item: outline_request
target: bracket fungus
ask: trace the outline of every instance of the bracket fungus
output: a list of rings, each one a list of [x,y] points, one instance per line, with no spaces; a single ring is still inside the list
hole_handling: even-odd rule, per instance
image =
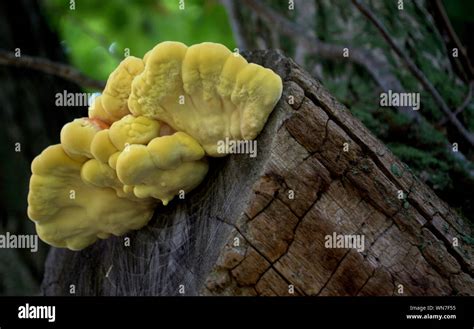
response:
[[[144,70],[144,64],[141,59],[131,56],[129,56],[122,61],[118,66],[110,75],[108,79],[102,95],[96,98],[93,104],[89,109],[89,117],[99,119],[110,124],[120,119],[130,113],[127,104],[131,89],[131,84],[134,78]]]
[[[151,199],[134,199],[118,197],[114,189],[94,186],[83,181],[81,177],[81,169],[85,163],[78,160],[74,160],[67,155],[61,145],[57,144],[46,148],[32,163],[32,170],[33,174],[30,181],[28,216],[35,221],[38,235],[44,241],[56,247],[66,247],[72,250],[80,250],[95,242],[99,238],[103,239],[113,235],[121,235],[130,230],[140,228],[148,222],[153,213],[154,203]]]
[[[281,96],[282,90],[282,79],[271,70],[258,65],[249,63],[240,55],[233,53],[224,46],[219,44],[206,42],[188,47],[180,42],[162,42],[147,53],[144,70],[133,79],[131,92],[128,102],[130,112],[134,115],[141,115],[165,122],[176,130],[186,132],[201,144],[209,156],[225,156],[217,151],[217,142],[226,138],[238,140],[242,139],[249,140],[254,139],[262,129],[269,115]]]
[[[180,42],[162,42],[148,52],[144,58],[126,57],[111,74],[101,96],[96,97],[89,109],[88,118],[78,118],[65,125],[61,132],[61,143],[47,148],[33,160],[28,199],[28,217],[35,222],[38,236],[49,245],[77,250],[83,249],[99,239],[104,239],[112,235],[119,236],[129,231],[143,227],[151,218],[159,201],[166,205],[181,192],[189,192],[201,183],[209,170],[206,156],[219,157],[227,155],[218,151],[218,142],[226,140],[251,140],[257,137],[282,94],[282,82],[280,77],[272,71],[258,65],[249,63],[240,55],[232,52],[222,45],[208,42],[188,47]]]
[[[123,152],[118,156],[116,168],[119,179],[125,184],[133,187],[134,194],[140,198],[152,197],[161,200],[164,205],[167,205],[170,200],[182,190],[188,192],[195,188],[202,181],[208,170],[207,162],[204,157],[205,153],[197,141],[185,133],[181,132],[177,132],[172,135],[154,138],[147,146],[141,145],[131,145],[128,151]]]

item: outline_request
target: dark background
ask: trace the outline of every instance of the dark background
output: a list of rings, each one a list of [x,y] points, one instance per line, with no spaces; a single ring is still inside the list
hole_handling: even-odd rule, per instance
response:
[[[141,56],[160,41],[175,40],[190,44],[206,41],[220,42],[232,49],[279,48],[314,75],[378,137],[442,198],[464,216],[473,222],[474,172],[474,152],[449,122],[445,122],[444,114],[430,95],[403,65],[384,39],[348,0],[295,1],[295,10],[288,10],[288,1],[258,1],[273,12],[316,36],[324,43],[343,47],[368,49],[386,58],[391,72],[408,92],[421,92],[421,123],[394,109],[379,108],[379,96],[383,89],[370,75],[365,67],[330,53],[312,52],[297,35],[290,36],[250,5],[251,1],[185,1],[186,9],[180,11],[177,0],[158,1],[76,1],[73,11],[68,1],[56,0],[41,1],[20,0],[0,2],[0,49],[12,52],[18,47],[23,54],[71,64],[92,78],[104,81],[129,49],[132,55]],[[28,187],[31,160],[47,146],[59,142],[60,127],[74,118],[87,115],[87,108],[61,107],[54,106],[56,92],[101,92],[57,77],[29,69],[0,64],[0,233],[35,234],[34,225],[26,216]],[[403,12],[397,9],[395,0],[365,2],[386,26],[390,34],[424,73],[452,109],[459,108],[466,99],[468,103],[457,117],[470,132],[474,131],[474,102],[467,97],[473,76],[466,63],[449,57],[453,45],[432,1],[405,1]],[[0,295],[30,295],[39,293],[47,246],[41,242],[39,251],[31,254],[29,250],[0,250]],[[473,61],[474,2],[467,0],[450,0],[442,3],[462,45],[466,47],[467,61]],[[452,153],[446,146],[456,141],[459,145],[462,158]],[[16,143],[20,143],[21,151],[15,152]],[[472,244],[472,237],[465,237]]]

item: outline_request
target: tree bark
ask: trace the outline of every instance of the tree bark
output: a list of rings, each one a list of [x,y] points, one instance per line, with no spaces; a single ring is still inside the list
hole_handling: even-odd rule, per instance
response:
[[[473,295],[474,289],[471,236],[472,228],[442,201],[357,120],[316,81],[291,60],[276,51],[258,51],[244,54],[248,60],[272,69],[285,81],[283,95],[258,139],[258,156],[234,155],[219,159],[212,159],[208,178],[184,200],[176,200],[166,207],[158,207],[154,217],[147,227],[127,235],[131,245],[126,247],[127,238],[119,237],[99,242],[80,252],[52,248],[48,257],[42,289],[45,295],[69,295],[72,284],[77,295],[384,295]],[[334,234],[361,234],[365,240],[364,251],[324,247],[326,236]]]

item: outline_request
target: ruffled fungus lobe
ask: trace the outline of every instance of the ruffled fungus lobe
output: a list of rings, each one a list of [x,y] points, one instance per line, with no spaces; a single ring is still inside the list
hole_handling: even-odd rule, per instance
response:
[[[197,187],[207,174],[208,168],[206,156],[225,156],[218,152],[218,141],[253,139],[258,135],[282,93],[282,83],[280,77],[268,69],[247,62],[242,56],[232,53],[220,44],[204,43],[189,47],[179,42],[164,42],[149,51],[143,59],[128,56],[110,75],[102,95],[96,98],[89,109],[89,118],[79,118],[65,125],[61,132],[61,144],[49,147],[33,160],[28,201],[28,215],[36,224],[38,234],[42,240],[54,246],[77,250],[87,247],[99,238],[103,239],[113,235],[121,235],[130,230],[142,228],[149,221],[159,199],[166,206],[177,194],[186,193]]]
[[[153,214],[154,204],[150,199],[137,200],[131,200],[127,198],[119,198],[113,189],[107,188],[101,188],[86,184],[81,178],[82,161],[73,160],[66,154],[60,144],[47,147],[32,163],[32,174],[28,199],[28,215],[36,224],[37,233],[42,240],[51,245],[58,247],[66,247],[73,250],[80,250],[93,243],[99,238],[103,239],[113,235],[121,235],[130,230],[140,228],[147,223]]]
[[[270,113],[281,96],[282,90],[282,79],[272,71],[255,64],[249,64],[242,56],[233,53],[220,44],[210,43],[203,43],[189,47],[179,42],[164,42],[159,44],[147,55],[145,69],[132,81],[132,90],[128,103],[130,111],[133,115],[142,115],[165,122],[176,130],[185,132],[197,140],[209,156],[225,156],[218,153],[217,144],[227,138],[237,140],[243,139],[247,140],[254,139],[262,129]]]
[[[154,138],[147,146],[141,145],[133,145],[119,155],[116,166],[117,174],[121,182],[132,187],[135,195],[140,198],[152,197],[161,200],[164,205],[167,205],[170,200],[181,191],[188,192],[195,188],[204,178],[208,170],[207,161],[204,160],[205,153],[202,147],[190,136],[182,132],[178,132],[172,135]]]
[[[121,151],[131,144],[146,144],[154,138],[159,136],[160,130],[160,125],[158,121],[141,116],[135,117],[131,115],[127,115],[120,120],[113,123],[109,130],[109,137],[111,142],[117,149]]]
[[[96,133],[101,130],[108,127],[105,123],[97,119],[80,118],[74,120],[63,127],[61,131],[61,144],[68,155],[72,158],[78,160],[84,160],[88,158],[92,158],[91,149],[91,143]]]
[[[130,114],[127,103],[131,90],[131,84],[133,79],[144,70],[144,64],[142,60],[133,56],[129,56],[122,61],[119,65],[110,75],[108,79],[102,95],[96,98],[89,110],[89,117],[93,118],[97,118],[109,124],[120,119],[126,115]]]
[[[96,159],[104,163],[108,163],[110,157],[115,153],[119,151],[111,141],[109,137],[109,129],[105,129],[96,133],[96,134],[92,140],[90,148],[92,156]]]

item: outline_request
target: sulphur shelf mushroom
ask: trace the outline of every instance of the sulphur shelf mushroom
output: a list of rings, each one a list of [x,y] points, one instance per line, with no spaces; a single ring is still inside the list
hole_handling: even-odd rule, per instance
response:
[[[241,55],[233,53],[221,44],[203,43],[189,47],[179,42],[162,42],[148,52],[144,58],[126,57],[110,75],[102,95],[96,98],[89,109],[88,118],[78,118],[65,125],[61,132],[61,144],[50,146],[33,160],[28,199],[28,217],[35,222],[38,235],[43,241],[54,246],[80,250],[100,239],[104,239],[112,235],[119,236],[130,230],[141,229],[151,218],[159,201],[166,206],[176,195],[189,192],[201,183],[209,170],[206,156],[219,157],[227,155],[219,152],[218,143],[223,140],[255,140],[282,94],[282,83],[280,77],[270,70],[255,64],[248,63]]]
[[[261,66],[248,63],[242,56],[231,52],[223,45],[207,42],[188,47],[180,42],[162,42],[146,54],[144,70],[133,79],[128,104],[130,111],[133,115],[141,115],[165,122],[176,130],[185,132],[196,139],[203,147],[209,156],[226,156],[218,151],[218,142],[224,140],[254,139],[262,129],[269,115],[281,96],[282,90],[282,79],[272,71]]]
[[[57,144],[47,148],[32,162],[32,170],[33,174],[30,181],[30,192],[28,198],[29,205],[28,212],[29,217],[35,221],[38,235],[44,241],[56,247],[66,247],[72,250],[80,250],[95,242],[99,238],[103,239],[113,235],[121,235],[132,229],[139,229],[148,222],[153,212],[153,200],[119,198],[113,189],[86,184],[81,178],[81,170],[83,163],[78,160],[74,160],[67,155],[61,145]]]
[[[117,174],[121,182],[133,188],[134,195],[140,198],[152,197],[161,200],[164,205],[167,205],[170,200],[181,191],[188,192],[195,188],[203,179],[207,172],[208,168],[207,162],[204,158],[204,151],[197,141],[188,135],[182,132],[177,132],[173,135],[154,138],[147,146],[141,145],[132,145],[126,152],[122,152],[118,157],[116,166]]]

